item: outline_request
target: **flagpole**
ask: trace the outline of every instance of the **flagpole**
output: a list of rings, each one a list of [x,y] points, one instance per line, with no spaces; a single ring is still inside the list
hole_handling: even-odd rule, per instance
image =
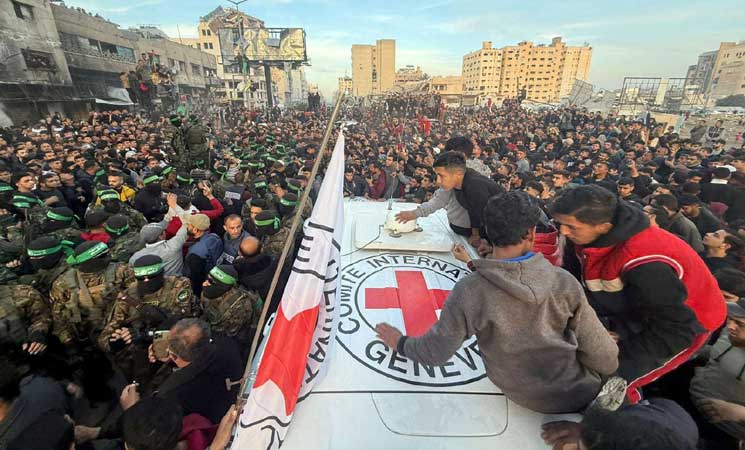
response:
[[[307,202],[313,183],[316,177],[335,123],[344,96],[344,92],[340,91],[334,108],[328,122],[319,151],[316,156],[309,179],[310,185],[305,188],[300,201],[296,207],[296,211],[289,234],[290,238],[285,243],[266,298],[264,304],[255,334],[252,340],[249,356],[243,375],[240,381],[241,383],[236,400],[236,405],[240,405],[242,401],[242,396],[248,380],[259,339],[263,330],[270,303],[276,289],[280,275],[289,252],[290,246],[294,241],[294,237],[301,219],[304,206]],[[233,384],[226,379],[228,388]]]

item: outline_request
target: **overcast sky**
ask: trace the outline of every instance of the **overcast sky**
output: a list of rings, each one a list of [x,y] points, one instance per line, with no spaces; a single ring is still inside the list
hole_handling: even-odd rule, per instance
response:
[[[308,51],[311,66],[306,69],[309,82],[318,84],[324,95],[331,95],[337,86],[337,77],[351,73],[351,45],[374,43],[377,38],[396,38],[396,66],[419,65],[429,75],[460,75],[463,54],[480,48],[482,41],[491,40],[496,48],[525,40],[548,44],[553,36],[560,36],[571,45],[589,44],[594,48],[589,80],[598,87],[619,88],[624,76],[682,77],[701,52],[717,49],[721,41],[745,40],[745,9],[741,0],[679,1],[583,1],[573,0],[553,1],[451,0],[382,2],[327,0],[249,0],[240,5],[241,10],[264,21],[268,27],[301,27],[306,30]],[[218,6],[228,7],[230,3],[213,0],[134,0],[126,4],[121,0],[70,0],[66,4],[82,7],[125,27],[147,24],[156,25],[172,36],[195,37],[199,18]]]

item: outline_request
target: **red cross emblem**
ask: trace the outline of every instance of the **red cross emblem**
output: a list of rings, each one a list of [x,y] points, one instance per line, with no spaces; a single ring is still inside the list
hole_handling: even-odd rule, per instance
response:
[[[450,291],[439,289],[429,289],[421,271],[395,271],[396,281],[399,287],[373,288],[365,288],[365,308],[370,309],[382,309],[401,308],[405,326],[405,331],[408,336],[420,336],[426,333],[437,320],[436,311],[441,309]]]

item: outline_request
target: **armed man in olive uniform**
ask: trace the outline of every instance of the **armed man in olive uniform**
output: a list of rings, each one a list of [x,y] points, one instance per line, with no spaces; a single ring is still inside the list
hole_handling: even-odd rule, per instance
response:
[[[203,284],[201,299],[203,311],[203,319],[209,323],[213,332],[225,336],[233,338],[245,349],[250,346],[255,328],[263,303],[258,294],[253,291],[248,291],[238,285],[238,275],[236,269],[230,265],[217,265],[210,271],[207,278]]]
[[[164,128],[164,134],[166,139],[170,141],[171,147],[174,154],[171,160],[172,165],[180,172],[184,172],[188,173],[189,167],[189,163],[186,157],[186,148],[185,144],[181,117],[177,115],[171,115],[168,123]]]
[[[67,262],[72,266],[55,280],[50,291],[50,299],[52,303],[53,332],[63,344],[70,345],[81,344],[85,346],[97,339],[108,317],[117,294],[127,288],[133,279],[133,274],[126,264],[112,262],[108,245],[97,241],[86,241],[76,247],[73,254],[68,257]]]
[[[131,230],[128,223],[127,217],[117,214],[108,218],[105,225],[105,229],[113,239],[109,244],[112,261],[116,262],[127,263],[134,253],[144,248],[144,243],[142,242],[138,233]]]
[[[272,210],[264,210],[256,215],[254,219],[254,223],[256,230],[256,236],[261,242],[263,253],[271,254],[277,257],[281,255],[283,249],[286,241],[290,240],[290,228],[281,226],[281,222],[276,212]],[[294,249],[294,242],[288,252],[288,258],[284,261],[291,262]]]
[[[186,149],[184,153],[185,159],[183,169],[190,170],[196,167],[202,168],[207,167],[209,158],[208,149],[208,144],[207,140],[209,132],[209,128],[203,124],[199,122],[195,115],[189,117],[190,126],[184,130],[184,138]]]
[[[164,275],[164,265],[162,259],[155,255],[146,255],[137,259],[133,265],[134,276],[136,281],[131,283],[126,290],[120,293],[114,303],[112,312],[98,339],[98,345],[102,350],[112,353],[118,365],[128,377],[142,383],[147,382],[152,374],[152,366],[148,361],[147,345],[149,341],[148,336],[158,330],[168,330],[171,324],[182,318],[199,316],[200,310],[192,290],[190,280],[185,277]]]
[[[17,283],[32,286],[47,298],[56,279],[69,268],[65,260],[66,255],[73,252],[72,247],[68,247],[55,237],[51,236],[43,236],[30,243],[27,249],[28,261],[35,271],[34,273],[20,276]]]
[[[43,352],[46,348],[46,338],[52,323],[51,313],[48,305],[37,290],[29,286],[21,285],[0,285],[0,342],[16,345],[31,354],[37,354]]]
[[[119,214],[127,217],[128,223],[134,231],[138,231],[148,222],[143,214],[126,203],[121,201],[118,193],[112,189],[107,189],[98,192],[98,197],[101,201],[101,204],[93,207],[94,211],[101,208],[107,213],[112,215]]]

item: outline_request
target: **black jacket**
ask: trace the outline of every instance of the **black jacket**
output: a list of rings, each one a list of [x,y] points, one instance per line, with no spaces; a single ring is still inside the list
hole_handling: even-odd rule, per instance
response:
[[[215,424],[219,423],[222,418],[236,398],[239,385],[234,385],[229,392],[226,388],[226,378],[236,382],[243,374],[243,364],[236,345],[231,339],[215,339],[209,346],[204,355],[189,365],[173,373],[164,381],[155,394],[160,397],[167,398],[178,403],[182,408],[185,416],[192,413],[200,414]]]
[[[234,267],[238,273],[239,283],[249,290],[257,291],[260,295],[262,299],[266,299],[274,273],[277,267],[278,259],[277,257],[265,254],[261,254],[253,257],[241,257],[236,259],[234,263]]]
[[[486,238],[486,234],[483,229],[483,211],[489,199],[493,196],[505,191],[492,180],[478,173],[472,169],[466,169],[465,175],[462,184],[461,189],[454,189],[454,193],[457,200],[462,207],[468,211],[471,227],[480,229],[482,237]]]

